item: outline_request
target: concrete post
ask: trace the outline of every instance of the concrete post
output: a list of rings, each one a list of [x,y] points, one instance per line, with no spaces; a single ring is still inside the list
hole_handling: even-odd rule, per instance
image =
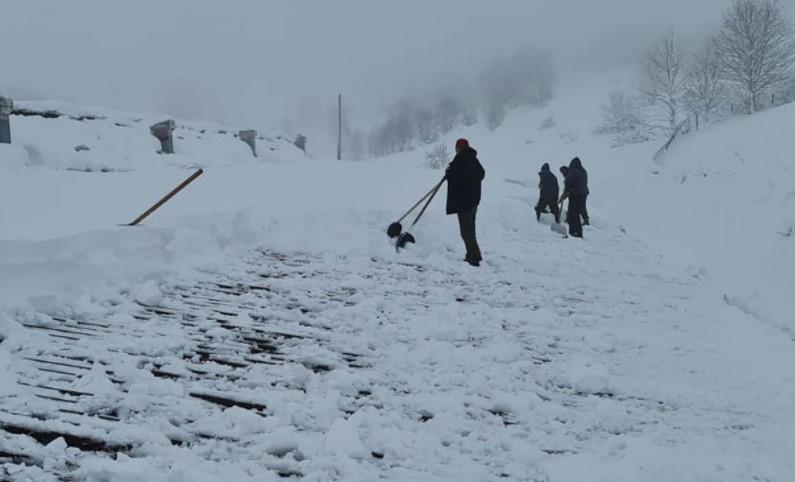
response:
[[[256,130],[240,130],[238,135],[241,140],[247,144],[248,144],[252,151],[254,157],[257,157],[256,143],[257,135],[258,135]]]
[[[13,110],[14,104],[12,99],[0,96],[0,143],[11,144],[10,123],[10,116]]]
[[[174,154],[174,150],[173,133],[175,129],[175,120],[168,120],[152,125],[150,128],[152,134],[161,141],[161,152],[165,154]]]

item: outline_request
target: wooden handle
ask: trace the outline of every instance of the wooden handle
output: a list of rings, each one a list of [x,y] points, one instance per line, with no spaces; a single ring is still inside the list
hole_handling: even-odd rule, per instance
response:
[[[418,201],[400,218],[398,219],[397,223],[400,223],[407,217],[424,201],[430,196],[434,194],[441,186],[446,179],[446,174],[440,182],[436,185]]]
[[[179,185],[147,210],[127,226],[136,226],[158,209],[193,181],[203,174],[203,169],[199,169]]]

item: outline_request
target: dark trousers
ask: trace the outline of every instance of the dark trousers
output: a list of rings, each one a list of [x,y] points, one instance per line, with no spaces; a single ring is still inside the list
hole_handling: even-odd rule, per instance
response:
[[[537,217],[537,221],[540,220],[540,213],[545,212],[547,208],[554,214],[556,223],[560,223],[560,212],[558,203],[556,198],[552,198],[548,199],[540,199],[538,203],[535,208],[536,213]]]
[[[469,211],[458,213],[458,217],[461,236],[464,242],[466,249],[466,260],[470,262],[480,262],[482,259],[481,253],[476,238],[476,220],[477,206]]]
[[[581,216],[583,215],[585,208],[585,197],[583,196],[573,194],[569,196],[569,202],[567,216],[567,222],[569,226],[569,235],[576,237],[583,237],[583,232]]]
[[[589,225],[590,224],[589,220],[589,216],[587,210],[587,200],[588,194],[587,194],[583,197],[582,204],[582,210],[581,215],[583,220],[583,224],[585,225]]]

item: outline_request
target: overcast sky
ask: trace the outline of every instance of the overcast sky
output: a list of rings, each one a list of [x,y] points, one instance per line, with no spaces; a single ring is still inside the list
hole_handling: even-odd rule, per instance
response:
[[[360,104],[375,104],[403,94],[408,89],[435,88],[449,78],[470,75],[490,56],[509,54],[524,46],[552,49],[563,76],[575,66],[590,70],[629,61],[651,37],[673,25],[683,38],[696,38],[715,26],[728,0],[161,0],[3,0],[0,10],[0,91],[21,98],[51,98],[87,104],[109,105],[126,110],[166,112],[185,118],[216,120],[237,125],[274,126],[297,109],[311,111],[313,104],[332,98],[339,91]]]

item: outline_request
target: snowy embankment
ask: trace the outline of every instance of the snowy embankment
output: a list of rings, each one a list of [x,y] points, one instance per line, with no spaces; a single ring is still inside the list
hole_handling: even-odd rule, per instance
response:
[[[606,187],[624,192],[628,202],[622,202],[615,196],[609,197],[606,204],[616,216],[625,219],[629,228],[640,233],[655,247],[668,254],[672,261],[686,264],[693,275],[722,291],[728,303],[782,329],[795,341],[795,321],[792,283],[795,279],[795,140],[791,132],[795,120],[795,105],[789,105],[747,117],[737,118],[684,137],[677,142],[657,166],[646,164],[641,170],[628,159],[621,159],[626,175],[614,174]]]
[[[422,168],[420,153],[365,164],[307,160],[279,163],[220,155],[208,160],[153,155],[154,139],[139,130],[125,168],[103,173],[62,171],[66,147],[33,144],[44,160],[38,167],[22,167],[33,151],[2,148],[0,158],[22,162],[0,168],[0,475],[15,480],[55,480],[66,475],[82,480],[273,480],[296,475],[309,480],[458,480],[577,481],[788,480],[795,471],[791,457],[795,391],[792,342],[748,305],[733,302],[746,296],[742,265],[729,263],[751,242],[763,243],[758,263],[786,281],[786,272],[773,265],[779,255],[791,255],[791,238],[776,238],[780,219],[771,209],[786,197],[788,169],[771,143],[788,147],[774,129],[793,114],[791,107],[717,126],[683,139],[660,166],[652,164],[653,144],[610,150],[608,140],[590,135],[603,93],[579,89],[541,110],[517,109],[494,134],[475,126],[454,134],[470,136],[488,170],[478,227],[486,263],[478,271],[465,265],[454,219],[442,215],[443,195],[414,232],[419,244],[398,255],[385,239],[383,228],[436,182],[441,173]],[[584,242],[562,239],[532,217],[537,170],[541,163],[562,164],[578,154],[590,170],[592,221]],[[722,195],[739,210],[752,211],[745,200],[722,191],[726,179],[739,185],[753,172],[752,196],[765,196],[758,223],[741,238],[723,236],[723,251],[713,249],[702,229],[723,231],[735,217],[717,207],[696,221],[690,208]],[[189,174],[193,165],[205,166],[205,174],[139,228],[121,227]],[[737,150],[748,166],[724,171],[719,149]],[[235,139],[203,140],[209,153],[247,147]],[[763,159],[773,176],[764,178],[750,159]],[[774,297],[774,277],[754,281]],[[700,177],[691,157],[702,158],[709,175]],[[51,441],[40,433],[44,429],[66,436]],[[752,128],[760,137],[732,138]],[[550,115],[557,125],[538,130]],[[762,307],[778,307],[760,296]],[[703,270],[688,268],[695,258]]]
[[[238,130],[219,124],[177,121],[174,133],[175,155],[159,156],[160,143],[150,132],[150,126],[168,118],[164,116],[130,114],[102,108],[83,108],[64,103],[48,102],[16,102],[15,109],[28,115],[13,115],[12,120],[13,148],[4,147],[4,166],[21,166],[91,172],[128,171],[166,166],[185,167],[214,167],[249,164],[255,161],[250,148],[238,138]],[[257,141],[258,160],[272,162],[301,160],[305,156],[281,133],[260,132]]]
[[[433,181],[422,169],[413,173],[348,164],[340,165],[308,161],[300,166],[271,164],[205,169],[205,174],[139,227],[118,226],[132,220],[192,172],[178,169],[152,169],[121,173],[80,173],[34,169],[4,170],[0,179],[0,191],[4,208],[0,213],[0,225],[4,226],[0,252],[0,299],[7,303],[22,302],[31,295],[50,294],[74,296],[85,288],[178,272],[182,269],[214,263],[226,255],[266,244],[298,250],[335,250],[345,252],[369,252],[373,243],[384,249],[383,227],[395,214],[394,206],[400,206],[426,188],[423,183]]]

